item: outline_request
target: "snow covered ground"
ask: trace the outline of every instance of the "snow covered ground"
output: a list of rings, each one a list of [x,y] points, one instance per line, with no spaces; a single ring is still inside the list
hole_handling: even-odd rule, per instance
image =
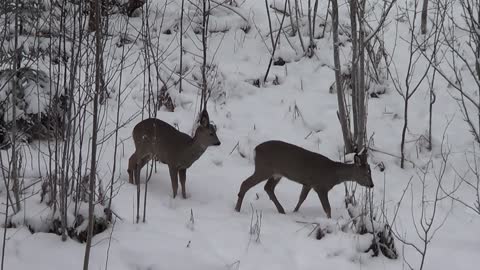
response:
[[[221,145],[211,147],[187,172],[187,199],[173,198],[167,166],[159,164],[148,186],[147,223],[134,224],[135,186],[128,184],[127,162],[134,149],[130,136],[134,125],[142,119],[138,112],[142,109],[143,79],[141,65],[129,65],[138,60],[142,46],[141,40],[132,44],[126,60],[123,85],[127,85],[121,110],[122,122],[135,118],[120,130],[120,140],[124,140],[117,157],[120,190],[113,202],[115,212],[121,217],[106,231],[94,237],[90,269],[106,269],[108,260],[108,269],[194,269],[198,270],[229,269],[409,269],[407,262],[417,269],[421,258],[412,246],[395,240],[400,257],[394,260],[364,252],[370,244],[371,235],[360,235],[338,229],[349,219],[344,203],[344,186],[339,184],[329,194],[333,219],[328,220],[316,195],[312,191],[298,213],[292,213],[302,187],[284,178],[276,188],[276,194],[288,213],[280,215],[260,184],[247,193],[240,213],[233,211],[240,185],[253,171],[253,148],[259,143],[269,139],[282,139],[339,161],[344,148],[337,116],[337,96],[329,93],[329,88],[334,81],[332,40],[329,30],[323,39],[317,39],[316,56],[310,59],[299,55],[283,38],[278,54],[291,63],[284,66],[273,66],[269,78],[278,76],[281,84],[258,88],[246,82],[263,76],[268,66],[270,41],[264,1],[246,0],[240,9],[253,26],[246,35],[240,28],[244,22],[235,14],[219,15],[211,23],[231,30],[212,34],[209,53],[218,68],[218,76],[224,95],[213,96],[208,105],[211,120],[216,124]],[[433,134],[434,148],[431,152],[418,148],[417,139],[426,132],[428,125],[428,90],[425,84],[411,100],[406,146],[407,158],[417,164],[414,169],[409,162],[406,169],[399,169],[399,159],[379,152],[369,152],[374,184],[374,207],[380,208],[383,200],[388,217],[393,216],[404,189],[408,188],[394,224],[394,229],[404,240],[421,246],[422,242],[415,231],[419,224],[422,195],[430,206],[435,195],[436,181],[434,175],[439,173],[442,160],[441,143],[445,131],[444,147],[449,146],[451,151],[443,180],[446,187],[452,187],[458,172],[466,172],[465,153],[471,153],[473,140],[459,110],[444,82],[437,80],[437,100],[434,106]],[[434,229],[444,222],[429,244],[424,269],[478,269],[478,255],[480,251],[480,216],[448,198],[438,201]],[[81,269],[85,245],[70,239],[63,243],[55,234],[39,233],[31,234],[25,226],[6,230],[5,269]],[[403,110],[403,98],[390,86],[385,94],[368,101],[368,136],[373,135],[374,148],[399,157]],[[173,87],[170,91],[177,107],[174,113],[159,111],[157,118],[179,126],[181,131],[190,133],[200,100],[195,87],[185,82],[185,91],[179,95]],[[394,59],[399,78],[403,78],[408,64],[408,22],[395,23],[401,8],[394,8],[384,33],[387,50],[395,49]],[[165,67],[178,69],[178,36],[161,34],[157,41],[166,50]],[[99,177],[108,181],[112,172],[114,142],[112,138],[102,146],[99,161]],[[196,56],[199,42],[190,29],[185,44],[187,67],[199,75]],[[103,124],[107,133],[115,127],[116,102],[113,97],[109,102]],[[262,216],[259,242],[250,233],[252,210],[261,210]],[[315,240],[315,234],[308,235],[314,227],[297,222],[317,222],[331,230],[322,240]],[[29,200],[22,215],[30,217],[40,216],[45,209],[36,200]],[[168,4],[164,28],[173,22],[179,13],[179,0]],[[471,190],[462,186],[454,195],[469,203],[475,200]],[[431,169],[426,178],[426,191],[423,195],[419,178],[420,168]],[[110,31],[113,36],[108,46],[118,41],[121,24],[113,23]],[[129,34],[135,37],[134,29],[141,28],[141,18],[132,18]],[[122,49],[112,46],[111,59],[118,61]],[[158,37],[160,22],[151,20],[154,38]],[[164,1],[153,1],[151,11],[162,10]],[[340,22],[348,22],[348,11],[341,6]],[[320,1],[319,14],[324,19],[327,1]],[[30,168],[25,175],[32,178],[37,176],[38,168]],[[289,39],[295,49],[301,48],[297,37]],[[387,169],[382,173],[376,165],[382,161]],[[421,61],[415,65],[419,71],[425,63]],[[116,15],[111,21],[118,22],[124,19]],[[344,53],[342,63],[351,57]],[[274,28],[280,23],[274,18]]]

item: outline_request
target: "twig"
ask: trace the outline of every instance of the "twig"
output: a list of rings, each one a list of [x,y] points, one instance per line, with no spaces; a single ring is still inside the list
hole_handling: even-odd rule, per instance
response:
[[[234,151],[234,150],[238,148],[239,146],[239,142],[237,142],[237,143],[234,147],[229,154],[230,156]]]
[[[368,149],[373,151],[376,152],[387,155],[393,157],[400,159],[402,158],[398,156],[384,151],[382,150],[377,149],[372,147],[369,147]],[[409,162],[414,166],[412,167],[416,167],[416,164],[414,162],[407,159],[405,159],[405,161]]]
[[[271,67],[278,43],[280,38],[281,32],[280,30],[277,35],[276,39],[270,59],[268,67],[265,75],[263,81],[263,83],[264,85],[267,80],[267,78]],[[281,21],[279,30],[280,29],[282,29],[286,14],[284,13]],[[286,10],[287,6],[288,0],[285,0],[284,10]]]

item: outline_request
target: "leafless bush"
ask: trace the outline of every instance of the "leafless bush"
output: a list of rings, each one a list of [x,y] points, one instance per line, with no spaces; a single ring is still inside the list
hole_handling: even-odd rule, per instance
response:
[[[186,225],[186,227],[192,231],[194,230],[195,226],[195,220],[193,212],[193,209],[191,209],[190,213],[190,217]]]
[[[478,144],[473,143],[472,147],[472,151],[465,153],[465,162],[468,167],[467,171],[463,173],[454,168],[456,174],[460,181],[456,183],[450,188],[446,187],[446,185],[440,185],[442,192],[447,196],[480,216],[480,172],[478,154]],[[457,191],[461,189],[462,187],[471,195],[467,200],[464,195],[460,196],[457,195]],[[442,153],[442,157],[445,161],[448,156]]]
[[[366,94],[368,87],[368,63],[371,62],[373,67],[378,67],[379,59],[383,52],[383,46],[381,40],[377,35],[382,28],[390,11],[395,3],[395,0],[384,3],[382,13],[378,25],[374,27],[367,23],[366,2],[365,0],[355,0],[349,1],[350,13],[350,37],[352,44],[352,59],[350,64],[351,68],[349,79],[351,83],[345,84],[342,75],[340,55],[338,1],[332,0],[332,26],[335,75],[335,82],[338,105],[339,106],[338,115],[342,130],[346,153],[350,153],[357,152],[366,147],[367,139],[366,123],[367,121],[367,103],[368,97]],[[351,101],[345,94],[345,85],[349,85],[352,90]],[[377,53],[373,53],[375,45],[371,41],[379,41],[379,48]],[[352,108],[351,112],[347,109],[350,103]]]
[[[417,169],[417,174],[416,178],[420,185],[420,195],[415,195],[416,190],[410,182],[406,187],[410,189],[411,199],[410,203],[411,205],[412,221],[415,231],[415,235],[419,238],[416,240],[408,239],[400,233],[395,224],[393,231],[395,237],[406,246],[414,249],[420,255],[420,261],[417,267],[412,266],[408,259],[404,257],[404,261],[406,262],[410,269],[424,269],[428,251],[429,245],[436,234],[442,227],[445,223],[448,217],[448,212],[443,217],[439,217],[438,212],[438,208],[441,201],[446,198],[441,192],[447,167],[450,166],[449,158],[450,154],[450,150],[445,141],[446,137],[444,131],[442,142],[441,152],[442,158],[438,167],[436,167],[432,156],[430,160],[422,167]],[[432,196],[427,193],[431,185],[430,181],[434,181],[434,192]],[[416,206],[417,201],[420,205]]]
[[[249,232],[250,236],[250,240],[254,239],[253,240],[257,243],[261,242],[260,241],[261,229],[262,223],[262,219],[263,215],[261,209],[260,211],[255,209],[251,206],[252,211],[251,214],[250,228]]]
[[[350,224],[353,228],[353,231],[359,234],[366,234],[368,233],[372,235],[372,242],[368,249],[364,252],[372,251],[372,256],[377,256],[381,253],[386,257],[390,259],[398,259],[398,253],[390,224],[383,214],[385,209],[374,209],[373,192],[366,191],[361,202],[357,201],[355,194],[355,189],[353,188],[353,192],[347,194],[345,201],[346,208],[351,220],[352,221],[345,224],[342,229],[345,230],[345,226]],[[347,187],[345,192],[348,192]]]
[[[435,58],[430,60],[434,69],[448,84],[448,88],[454,90],[454,98],[458,104],[472,135],[478,144],[480,141],[480,113],[480,100],[474,96],[479,96],[480,82],[480,37],[478,33],[480,17],[480,4],[476,1],[469,0],[465,1],[455,1],[443,0],[435,2],[437,12],[446,15],[445,23],[442,22],[441,34],[443,47],[439,48],[440,55]],[[458,5],[460,6],[461,16],[453,15]],[[462,33],[462,40],[459,40],[459,33]]]
[[[12,110],[12,102],[13,88],[11,83],[14,75],[20,80],[15,91],[18,111],[16,120],[17,132],[24,137],[20,139],[26,142],[32,142],[32,140],[44,139],[54,139],[62,136],[65,130],[63,117],[67,109],[66,99],[63,95],[53,93],[53,96],[50,95],[51,79],[45,72],[27,67],[16,70],[16,76],[14,71],[15,70],[7,69],[0,71],[0,94],[3,98],[0,102],[0,148],[5,149],[11,146],[8,135],[11,130],[13,125]],[[9,119],[9,121],[4,121],[4,119]]]
[[[437,9],[435,13],[434,22],[432,29],[429,34],[420,39],[417,36],[418,28],[416,24],[417,18],[419,1],[416,0],[411,10],[408,6],[404,11],[406,20],[409,24],[408,54],[409,56],[407,70],[404,77],[400,78],[396,70],[394,72],[391,66],[387,69],[390,76],[392,84],[394,88],[404,100],[403,125],[400,148],[401,156],[401,168],[404,168],[404,164],[406,159],[405,148],[406,138],[408,127],[408,120],[409,103],[414,94],[419,90],[426,79],[428,79],[431,86],[435,81],[435,71],[430,79],[429,77],[430,71],[434,67],[440,56],[438,52],[441,34],[443,30],[445,18],[445,12],[441,9]],[[429,128],[430,126],[434,100],[434,94],[431,89],[429,103],[430,113]],[[428,44],[432,44],[431,48],[428,53],[424,50]],[[429,144],[427,148],[431,149],[431,135],[428,136]],[[426,65],[417,65],[420,61],[427,60]],[[418,70],[417,66],[422,66],[422,70]],[[386,55],[387,59],[393,57]]]
[[[123,66],[118,69],[103,61],[103,55],[110,56],[104,49],[107,41],[113,41],[116,37],[102,36],[108,25],[106,19],[98,17],[97,39],[86,31],[88,13],[84,12],[89,3],[82,1],[11,0],[0,3],[0,16],[2,23],[0,27],[0,90],[2,99],[1,120],[9,130],[0,136],[7,136],[12,147],[6,151],[0,151],[2,164],[1,168],[8,192],[8,204],[11,211],[6,214],[5,224],[30,227],[32,232],[40,231],[30,225],[34,218],[29,216],[26,208],[34,202],[44,204],[48,218],[44,220],[47,231],[61,235],[64,241],[69,236],[84,242],[108,226],[112,216],[111,202],[116,193],[114,172],[110,182],[97,177],[97,170],[102,144],[122,127],[118,115],[115,129],[102,139],[97,133],[105,123],[105,111],[99,102],[106,101],[108,85]],[[32,182],[22,176],[26,159],[38,166],[38,181]],[[20,137],[28,132],[32,133],[27,138],[30,145],[21,143]],[[103,207],[104,215],[92,213],[95,206]],[[23,209],[16,207],[14,192],[19,194],[18,199]],[[85,208],[86,203],[90,204],[90,214]],[[38,193],[34,191],[37,184],[41,186]],[[124,49],[126,41],[116,48]],[[122,101],[118,94],[118,109]],[[88,142],[91,150],[85,151]],[[119,84],[119,92],[125,91]],[[91,124],[93,108],[93,129]],[[3,119],[11,119],[5,124]],[[115,161],[117,153],[115,142]]]

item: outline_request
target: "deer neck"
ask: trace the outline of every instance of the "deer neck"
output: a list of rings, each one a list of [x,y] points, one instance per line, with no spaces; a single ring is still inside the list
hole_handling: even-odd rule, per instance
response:
[[[356,169],[356,165],[354,164],[347,164],[340,162],[336,162],[335,167],[335,171],[337,178],[338,183],[341,183],[346,181],[350,181],[355,178]]]
[[[181,157],[181,167],[187,168],[191,166],[196,160],[200,158],[200,157],[205,151],[207,147],[199,143],[194,136],[190,141],[187,146],[182,152]]]

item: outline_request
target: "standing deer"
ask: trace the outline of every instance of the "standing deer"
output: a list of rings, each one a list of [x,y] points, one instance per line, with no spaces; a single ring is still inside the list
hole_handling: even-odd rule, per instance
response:
[[[331,218],[331,210],[328,198],[328,193],[334,186],[347,180],[354,181],[371,189],[374,185],[372,181],[370,167],[366,161],[365,155],[360,156],[356,154],[354,160],[355,164],[347,164],[333,161],[324,156],[285,142],[279,141],[268,141],[258,145],[255,149],[255,170],[253,174],[242,183],[238,194],[238,198],[235,210],[239,212],[241,207],[244,196],[247,191],[254,186],[267,179],[264,189],[280,213],[285,214],[285,211],[277,199],[274,190],[282,177],[285,177],[293,181],[303,185],[299,200],[294,211],[298,211],[312,187],[318,195],[324,210],[329,218]]]
[[[176,198],[178,187],[178,179],[179,177],[182,190],[182,196],[186,199],[185,181],[186,183],[186,171],[205,151],[209,146],[213,145],[217,146],[221,144],[216,134],[216,128],[210,123],[208,114],[205,109],[201,114],[198,127],[193,138],[186,134],[179,131],[172,126],[165,122],[155,118],[146,119],[137,124],[134,128],[132,134],[135,146],[135,152],[131,155],[128,166],[129,182],[139,184],[141,170],[147,162],[153,159],[168,165],[173,191],[173,197]]]

